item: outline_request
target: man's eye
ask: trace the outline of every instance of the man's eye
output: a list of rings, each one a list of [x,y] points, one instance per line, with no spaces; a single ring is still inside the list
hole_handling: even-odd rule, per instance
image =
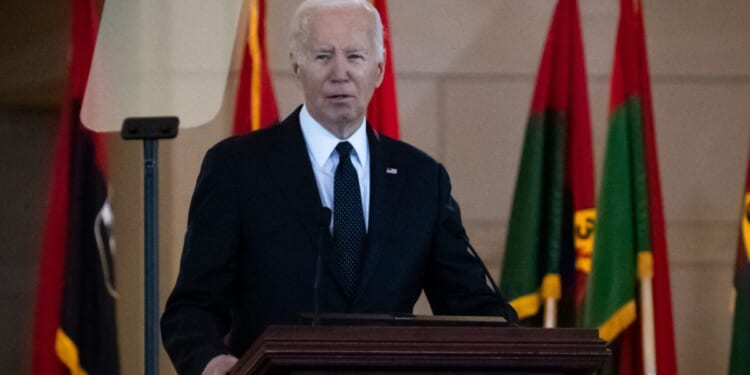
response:
[[[323,54],[318,54],[320,55],[316,55],[315,58],[317,60],[325,61],[326,60],[331,56]]]
[[[354,59],[359,60],[364,59],[364,56],[359,54],[352,54],[347,57],[350,59]]]

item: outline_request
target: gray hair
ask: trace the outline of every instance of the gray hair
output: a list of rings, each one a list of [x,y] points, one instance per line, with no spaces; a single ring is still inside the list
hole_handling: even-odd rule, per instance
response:
[[[296,10],[293,16],[289,36],[290,57],[293,64],[298,65],[302,63],[302,55],[301,51],[308,41],[310,30],[309,31],[313,10],[323,8],[361,6],[372,15],[375,26],[373,38],[376,54],[377,62],[383,62],[385,56],[383,24],[380,15],[373,5],[368,0],[305,0]]]

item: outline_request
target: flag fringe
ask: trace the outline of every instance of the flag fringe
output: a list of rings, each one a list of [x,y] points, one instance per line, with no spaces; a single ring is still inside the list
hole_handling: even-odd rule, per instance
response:
[[[511,305],[516,311],[519,318],[522,319],[536,315],[538,312],[542,301],[539,292],[536,292],[513,299],[510,303]]]
[[[560,274],[548,274],[544,276],[540,289],[532,293],[521,296],[514,299],[510,302],[511,306],[515,309],[520,319],[528,318],[537,314],[544,300],[549,299],[560,300],[562,293]]]
[[[635,321],[637,313],[636,312],[636,305],[634,300],[630,300],[612,315],[606,322],[599,326],[599,337],[608,342],[612,341]]]
[[[71,338],[60,328],[58,328],[56,333],[55,348],[56,353],[60,360],[69,370],[72,375],[87,375],[87,372],[80,366],[79,352],[77,346]]]

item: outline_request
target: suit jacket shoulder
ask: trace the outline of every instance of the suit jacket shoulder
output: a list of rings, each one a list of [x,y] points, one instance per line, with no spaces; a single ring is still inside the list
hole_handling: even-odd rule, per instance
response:
[[[221,155],[230,160],[233,158],[240,158],[246,161],[248,157],[257,158],[269,157],[268,151],[276,146],[287,137],[293,137],[295,134],[295,127],[299,126],[298,110],[297,110],[281,122],[268,127],[250,133],[228,137],[218,142],[208,150],[207,154],[212,154]],[[296,135],[301,137],[301,133]]]

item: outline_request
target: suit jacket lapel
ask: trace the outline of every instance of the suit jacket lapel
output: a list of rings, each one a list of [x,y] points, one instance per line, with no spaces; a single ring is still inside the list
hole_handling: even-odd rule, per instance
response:
[[[398,224],[394,222],[397,216],[403,181],[403,176],[398,174],[398,165],[385,151],[379,135],[368,126],[368,141],[370,153],[370,200],[368,234],[366,254],[364,261],[358,296],[355,300],[363,297],[363,293],[366,289],[381,261],[387,245],[386,239],[390,236],[388,231],[393,229]]]
[[[299,122],[299,108],[279,125],[280,134],[273,150],[273,155],[269,160],[271,175],[284,197],[288,209],[298,211],[295,215],[308,233],[311,247],[316,248],[322,206],[311,164]]]

